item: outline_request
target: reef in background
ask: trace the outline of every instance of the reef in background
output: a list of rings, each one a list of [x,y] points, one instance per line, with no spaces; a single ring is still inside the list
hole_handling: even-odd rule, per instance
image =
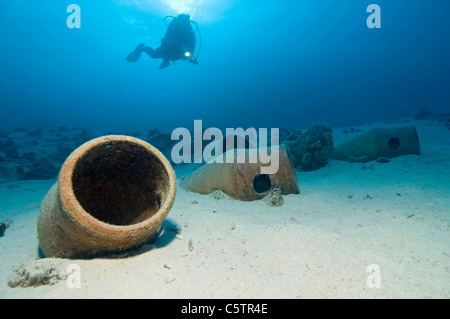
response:
[[[0,130],[0,183],[12,182],[22,180],[47,180],[56,178],[64,162],[72,152],[84,143],[96,137],[107,135],[124,135],[136,137],[146,141],[158,149],[170,160],[171,150],[177,141],[172,141],[170,135],[166,133],[162,133],[157,129],[151,129],[146,137],[138,131],[116,131],[94,132],[85,128],[70,128],[63,126],[53,129],[29,128],[18,128],[10,130]]]
[[[150,129],[147,137],[145,140],[150,144],[155,147],[173,164],[171,160],[171,151],[173,147],[178,141],[173,141],[171,140],[171,136],[167,133],[162,133],[157,129]]]
[[[414,119],[417,120],[426,120],[433,119],[444,123],[445,127],[450,130],[450,112],[440,113],[436,113],[426,108],[422,108],[414,114]]]
[[[19,128],[11,130],[0,130],[0,183],[11,182],[21,180],[46,180],[56,178],[62,165],[71,152],[84,143],[97,136],[118,134],[132,136],[143,139],[158,149],[171,161],[171,150],[178,141],[172,141],[169,134],[161,132],[157,129],[150,129],[147,136],[143,136],[140,132],[101,132],[93,133],[85,128],[68,128],[63,126],[53,129],[29,128]],[[286,129],[280,129],[280,143],[288,145],[295,166],[301,170],[307,171],[317,169],[325,165],[329,157],[329,153],[332,149],[331,130],[327,124],[313,124],[303,135],[300,130]]]
[[[8,131],[4,130],[0,130],[0,183],[10,182],[20,180],[44,180],[56,178],[63,162],[70,154],[74,150],[79,146],[91,138],[86,129],[82,128],[67,129],[69,128],[62,126],[56,129],[43,130],[39,128],[35,129],[19,128]]]

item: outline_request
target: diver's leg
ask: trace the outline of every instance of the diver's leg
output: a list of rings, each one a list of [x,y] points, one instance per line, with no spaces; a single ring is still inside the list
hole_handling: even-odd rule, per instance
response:
[[[163,58],[164,56],[162,48],[160,47],[156,49],[155,50],[150,47],[143,46],[143,52],[147,53],[151,58]]]
[[[142,43],[138,45],[134,51],[127,56],[126,61],[130,62],[134,62],[138,61],[144,48],[145,47],[143,43]]]

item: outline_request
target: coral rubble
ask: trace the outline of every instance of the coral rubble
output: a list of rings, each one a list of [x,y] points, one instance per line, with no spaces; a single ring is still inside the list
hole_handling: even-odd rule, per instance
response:
[[[334,151],[332,131],[329,125],[319,123],[317,124],[311,124],[308,129],[304,134],[299,135],[295,141],[289,145],[289,150],[295,167],[296,167],[303,171],[311,171],[316,170],[326,165],[331,157]]]
[[[32,262],[24,263],[14,270],[13,274],[8,281],[8,286],[12,288],[21,287],[23,288],[28,287],[36,287],[46,285],[53,285],[62,280],[67,279],[67,275],[62,266],[63,261],[56,259],[40,259]]]

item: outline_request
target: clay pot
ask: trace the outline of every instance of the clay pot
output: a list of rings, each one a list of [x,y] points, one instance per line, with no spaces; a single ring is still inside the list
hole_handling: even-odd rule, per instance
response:
[[[415,126],[411,125],[405,126],[377,127],[358,134],[342,143],[336,147],[333,158],[339,160],[355,162],[365,162],[374,160],[380,157],[384,157],[393,158],[401,155],[412,154],[420,155],[421,151],[419,139]]]
[[[261,167],[268,165],[260,163],[259,158],[257,163],[237,163],[237,160],[233,163],[213,163],[204,165],[182,180],[180,184],[185,190],[202,194],[209,194],[217,190],[221,190],[232,198],[243,201],[250,201],[264,198],[273,188],[280,188],[283,195],[300,193],[298,183],[294,169],[286,147],[280,145],[279,152],[279,170],[274,174],[261,174]],[[247,160],[250,152],[258,152],[258,149],[245,149]],[[227,153],[224,153],[225,158]]]
[[[41,250],[48,257],[85,257],[100,253],[125,250],[139,245],[156,235],[173,204],[176,192],[176,179],[175,174],[168,160],[155,148],[142,140],[125,136],[105,136],[88,142],[77,149],[67,158],[59,174],[58,181],[47,194],[41,206],[38,219],[38,233]]]

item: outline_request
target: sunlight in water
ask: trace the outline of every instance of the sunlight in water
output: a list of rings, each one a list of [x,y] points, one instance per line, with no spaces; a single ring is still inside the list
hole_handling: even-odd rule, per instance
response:
[[[221,19],[227,10],[231,9],[239,0],[114,0],[119,7],[131,8],[157,15],[163,16],[172,15],[177,15],[181,13],[185,13],[190,14],[191,18],[192,19],[204,24],[213,23]]]
[[[194,9],[196,5],[199,6],[201,5],[202,1],[186,0],[163,0],[163,2],[171,8],[175,10],[178,14],[183,13],[187,13],[192,14]]]

